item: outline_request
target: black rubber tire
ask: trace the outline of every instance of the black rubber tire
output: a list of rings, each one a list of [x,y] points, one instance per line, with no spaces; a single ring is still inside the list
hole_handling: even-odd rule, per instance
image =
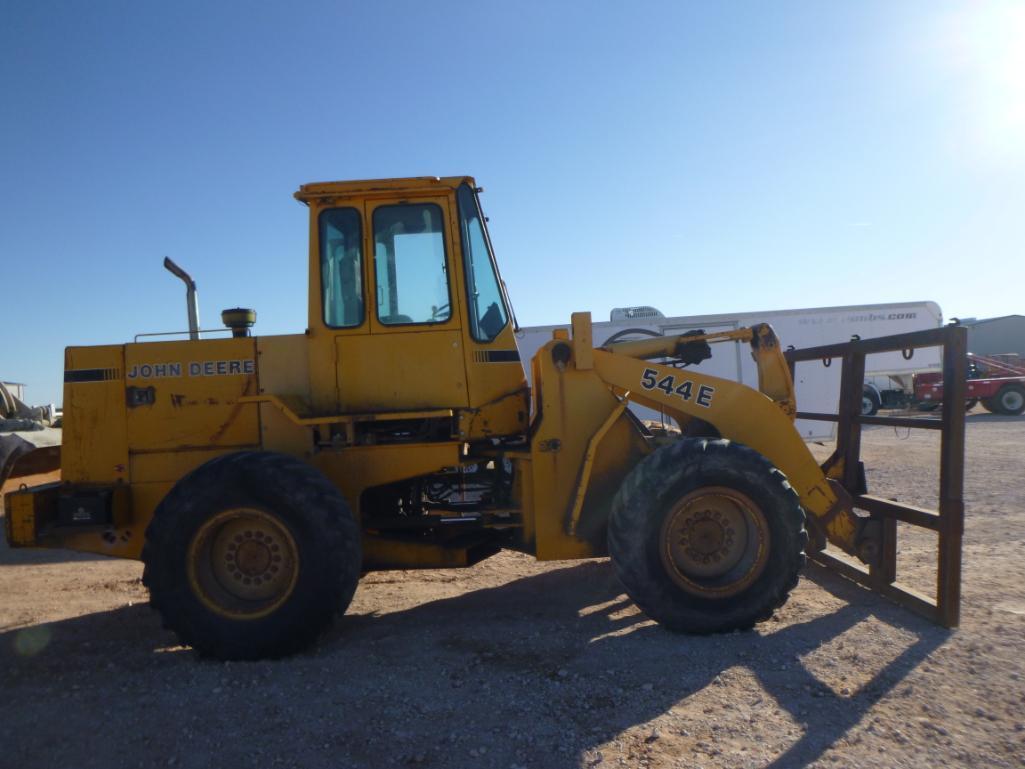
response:
[[[1025,412],[1025,387],[1015,384],[1005,384],[992,399],[993,404],[997,413],[1005,415],[1014,416],[1020,415]]]
[[[805,527],[805,515],[798,498],[785,476],[760,454],[749,447],[725,440],[686,438],[652,452],[628,475],[613,502],[608,534],[609,550],[614,568],[628,595],[648,616],[672,631],[703,634],[746,629],[771,617],[774,610],[786,602],[805,561],[804,551],[808,537]],[[677,501],[690,492],[706,486],[724,486],[743,493],[757,504],[768,527],[770,544],[768,559],[760,575],[742,591],[730,597],[702,597],[681,588],[670,576],[660,557],[659,542],[663,523]]]
[[[994,414],[999,413],[997,405],[992,398],[981,398],[980,402],[984,409]]]
[[[878,395],[873,391],[864,387],[862,399],[861,416],[873,416],[877,414],[881,404]]]
[[[232,660],[275,658],[294,653],[310,645],[351,602],[361,571],[360,530],[343,495],[317,469],[288,455],[253,451],[225,455],[209,461],[180,480],[158,506],[147,529],[142,558],[145,564],[143,581],[150,593],[150,605],[162,615],[164,624],[201,655]],[[205,522],[219,512],[239,507],[255,508],[269,514],[291,534],[297,548],[299,565],[293,589],[283,603],[266,616],[242,619],[226,617],[209,609],[191,589],[186,569],[190,543]]]

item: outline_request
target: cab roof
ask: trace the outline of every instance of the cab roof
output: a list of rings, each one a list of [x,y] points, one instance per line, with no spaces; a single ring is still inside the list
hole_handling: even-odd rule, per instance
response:
[[[294,195],[296,199],[306,202],[314,199],[380,193],[411,192],[428,192],[441,189],[454,189],[466,182],[472,187],[477,186],[472,176],[435,177],[427,176],[385,179],[304,183]]]

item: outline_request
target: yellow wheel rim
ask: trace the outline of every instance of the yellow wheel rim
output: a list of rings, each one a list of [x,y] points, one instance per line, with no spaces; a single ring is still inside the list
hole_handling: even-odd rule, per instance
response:
[[[233,619],[257,619],[268,615],[281,606],[293,592],[299,574],[299,557],[295,540],[286,525],[270,513],[254,508],[234,508],[214,515],[203,524],[192,539],[187,553],[187,568],[190,587],[198,599],[212,612]]]
[[[663,564],[673,581],[689,593],[708,598],[726,598],[737,594],[752,584],[763,571],[768,559],[770,540],[767,522],[760,508],[746,495],[726,487],[704,487],[688,494],[678,501],[666,517],[661,528],[659,545]]]

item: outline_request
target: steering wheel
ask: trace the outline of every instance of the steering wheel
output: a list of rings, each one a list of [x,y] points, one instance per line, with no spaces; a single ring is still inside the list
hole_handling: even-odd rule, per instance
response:
[[[450,312],[450,303],[446,303],[439,306],[432,306],[432,321],[449,318]]]

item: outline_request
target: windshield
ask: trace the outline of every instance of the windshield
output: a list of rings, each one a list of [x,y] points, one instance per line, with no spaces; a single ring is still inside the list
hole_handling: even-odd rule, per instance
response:
[[[508,314],[497,272],[488,242],[476,196],[468,184],[463,184],[458,188],[457,195],[468,300],[468,313],[471,335],[475,340],[487,343],[495,339],[508,323]]]

